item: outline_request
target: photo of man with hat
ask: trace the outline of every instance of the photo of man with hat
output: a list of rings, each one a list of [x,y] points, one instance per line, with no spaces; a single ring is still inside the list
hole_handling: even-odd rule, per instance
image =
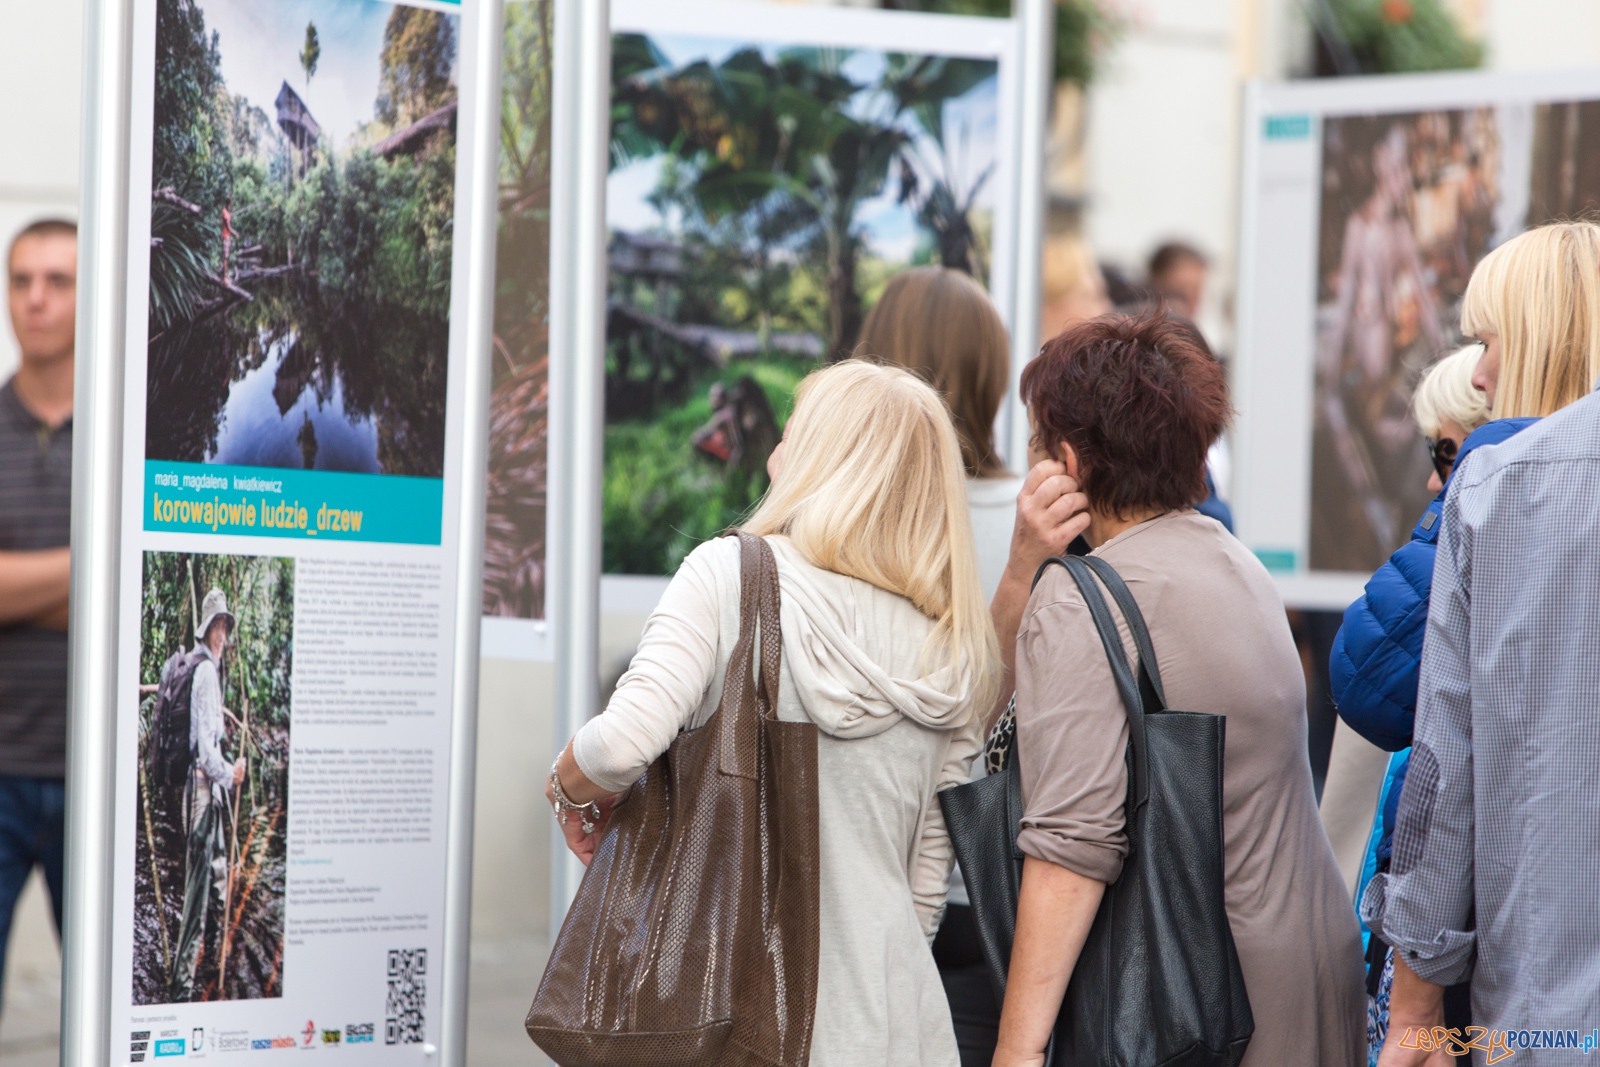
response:
[[[200,657],[193,668],[189,704],[189,746],[192,763],[185,788],[185,825],[186,843],[184,895],[176,965],[173,976],[173,1001],[193,1000],[193,982],[203,945],[215,936],[208,936],[208,927],[221,926],[228,873],[226,831],[228,794],[242,782],[247,767],[243,755],[230,764],[223,756],[221,746],[225,734],[224,707],[220,681],[222,656],[238,624],[221,589],[211,588],[204,597],[195,651]],[[215,923],[207,921],[215,912]]]
[[[139,712],[138,796],[134,891],[133,1002],[151,1005],[282,996],[295,603],[293,558],[147,551],[144,555]]]

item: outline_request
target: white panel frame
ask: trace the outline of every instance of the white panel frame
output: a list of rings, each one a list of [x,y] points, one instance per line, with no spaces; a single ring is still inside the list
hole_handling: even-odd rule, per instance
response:
[[[1021,365],[1037,352],[1039,252],[1043,225],[1043,153],[1050,89],[1054,10],[1051,0],[1020,0],[1021,18],[999,19],[785,5],[738,0],[556,0],[551,254],[551,440],[548,572],[551,576],[550,623],[556,667],[556,750],[599,710],[599,615],[604,610],[643,614],[653,609],[666,585],[664,577],[600,575],[606,273],[605,187],[609,158],[610,52],[612,32],[664,33],[995,59],[999,66],[999,188],[1010,193],[997,199],[990,293],[1013,332],[1012,390],[996,434],[1020,465],[1026,450],[1026,418],[1015,414],[1015,384]],[[551,935],[558,932],[583,871],[558,834],[552,841]]]
[[[1324,117],[1401,113],[1600,98],[1600,67],[1555,71],[1377,76],[1280,83],[1255,81],[1246,85],[1243,107],[1237,349],[1232,370],[1234,403],[1239,413],[1233,451],[1233,504],[1238,534],[1247,546],[1269,560],[1293,552],[1294,568],[1273,574],[1289,608],[1341,611],[1361,595],[1368,573],[1312,571],[1307,566],[1311,493],[1312,418],[1322,127]],[[1305,137],[1269,140],[1264,133],[1268,117],[1304,116],[1308,124]]]

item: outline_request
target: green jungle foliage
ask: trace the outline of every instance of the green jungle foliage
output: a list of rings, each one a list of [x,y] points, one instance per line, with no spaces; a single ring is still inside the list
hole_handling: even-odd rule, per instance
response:
[[[548,458],[548,385],[552,2],[542,1],[506,5],[503,50],[495,310],[495,354],[490,409],[490,440],[485,544],[483,609],[485,614],[543,618],[545,582],[545,522]]]
[[[715,232],[721,221],[735,215],[749,242],[733,250],[745,258],[760,293],[770,272],[789,269],[769,251],[784,248],[825,271],[828,324],[825,349],[835,358],[851,349],[865,315],[856,275],[863,248],[856,213],[862,203],[881,193],[894,175],[901,179],[902,197],[916,196],[916,143],[899,120],[908,115],[943,149],[943,106],[994,75],[993,63],[949,57],[892,55],[878,85],[857,84],[840,70],[848,52],[813,48],[788,48],[770,61],[755,47],[740,50],[715,66],[700,60],[675,71],[647,36],[617,34],[613,46],[612,154],[614,166],[662,153],[678,165],[657,195],[663,203],[682,209],[692,251],[728,238]],[[940,262],[985,277],[967,217],[978,189],[951,189],[940,179],[944,194],[927,197],[923,222],[940,237]],[[865,113],[848,105],[866,90],[885,103]]]
[[[314,23],[308,21],[306,29],[304,45],[299,55],[300,62],[308,84],[316,72],[320,55],[320,42]]]
[[[454,97],[455,89],[449,78],[457,54],[450,20],[434,11],[396,5],[386,26],[381,61],[380,87],[375,109],[378,121],[397,128],[416,121]]]
[[[231,384],[286,351],[274,394],[285,411],[308,383],[320,403],[331,402],[338,381],[346,416],[373,419],[378,431],[377,467],[384,472],[439,477],[442,470],[455,159],[454,134],[439,132],[413,152],[383,159],[370,149],[379,139],[455,98],[448,76],[455,45],[453,20],[436,12],[396,6],[385,33],[376,121],[347,149],[320,143],[304,153],[291,144],[259,103],[230,94],[221,74],[219,44],[193,0],[159,0],[153,181],[147,458],[199,462],[213,449]],[[224,259],[224,226],[231,228],[230,256]]]
[[[696,383],[698,387],[683,404],[663,408],[656,419],[608,423],[605,432],[605,476],[603,492],[603,570],[608,573],[639,574],[670,574],[699,543],[740,522],[765,490],[769,481],[764,471],[748,473],[739,467],[724,467],[694,452],[689,436],[713,414],[706,394],[712,381],[731,385],[748,374],[759,383],[781,426],[792,412],[794,388],[817,364],[809,360],[772,356],[735,364]]]
[[[943,264],[987,281],[989,219],[973,207],[990,174],[958,189],[951,154],[962,140],[944,127],[944,106],[994,75],[993,63],[948,57],[889,55],[881,78],[863,85],[843,70],[848,51],[792,48],[771,57],[750,46],[713,65],[701,60],[676,69],[644,35],[617,35],[613,41],[612,166],[656,156],[663,166],[651,201],[661,216],[676,219],[670,241],[681,253],[676,275],[667,280],[613,273],[606,373],[605,571],[670,574],[693,546],[740,520],[766,490],[765,457],[790,410],[792,388],[818,363],[772,343],[775,334],[819,338],[825,359],[848,356],[868,310],[899,263],[883,263],[869,252],[858,217],[862,204],[891,188],[916,209],[923,240],[912,262]],[[777,425],[758,432],[738,462],[721,462],[695,451],[689,438],[714,415],[707,391],[716,383],[731,388],[748,377],[758,385]],[[756,353],[723,362],[644,320],[724,330],[755,338]]]
[[[232,715],[222,746],[226,760],[246,759],[246,777],[237,791],[237,824],[230,809],[226,833],[231,888],[226,917],[213,913],[196,980],[196,1000],[246,999],[281,996],[290,719],[294,605],[294,564],[292,559],[152,552],[143,556],[140,685],[157,685],[169,656],[195,648],[200,605],[210,588],[221,589],[238,624],[222,660],[221,680],[224,705]],[[147,743],[156,697],[142,694],[139,707],[140,760],[136,841],[133,984],[135,1004],[165,1003],[170,1000],[170,976],[180,928],[185,867],[182,794],[155,787],[144,772]]]
[[[1329,8],[1362,73],[1402,73],[1474,68],[1481,66],[1485,55],[1482,43],[1467,38],[1440,0],[1331,0]]]

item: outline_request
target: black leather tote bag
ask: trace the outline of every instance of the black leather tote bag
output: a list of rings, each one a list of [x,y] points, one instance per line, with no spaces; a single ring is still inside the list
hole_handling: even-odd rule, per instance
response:
[[[1237,1067],[1253,1032],[1253,1019],[1224,903],[1223,774],[1225,716],[1167,710],[1156,657],[1140,611],[1115,569],[1097,557],[1051,559],[1041,566],[1062,565],[1078,584],[1098,630],[1129,721],[1127,827],[1129,851],[1117,883],[1108,886],[1066,991],[1047,1059],[1048,1067]],[[1001,772],[939,793],[957,860],[961,863],[987,962],[1003,998],[1020,885],[1021,857],[1015,844],[1023,809],[1015,744]],[[1095,576],[1106,583],[1129,625],[1139,654],[1137,680]]]

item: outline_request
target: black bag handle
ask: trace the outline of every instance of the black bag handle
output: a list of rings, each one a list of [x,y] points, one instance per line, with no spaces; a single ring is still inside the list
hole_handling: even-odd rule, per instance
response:
[[[1100,557],[1087,556],[1081,558],[1095,573],[1112,594],[1128,624],[1135,641],[1141,672],[1140,684],[1148,683],[1156,700],[1153,709],[1147,699],[1146,713],[1157,713],[1168,709],[1158,665],[1149,633],[1141,612],[1126,585],[1118,573],[1110,564]]]
[[[1136,810],[1147,802],[1148,792],[1145,722],[1147,697],[1157,697],[1157,711],[1163,705],[1155,688],[1156,681],[1146,669],[1140,671],[1142,685],[1136,680],[1114,620],[1095,579],[1096,572],[1083,557],[1053,557],[1042,563],[1034,578],[1035,586],[1048,566],[1057,565],[1064,567],[1078,586],[1096,626],[1129,721],[1133,763],[1129,805],[1126,818],[1130,831]],[[1143,621],[1135,605],[1128,619],[1130,627],[1143,629]]]

